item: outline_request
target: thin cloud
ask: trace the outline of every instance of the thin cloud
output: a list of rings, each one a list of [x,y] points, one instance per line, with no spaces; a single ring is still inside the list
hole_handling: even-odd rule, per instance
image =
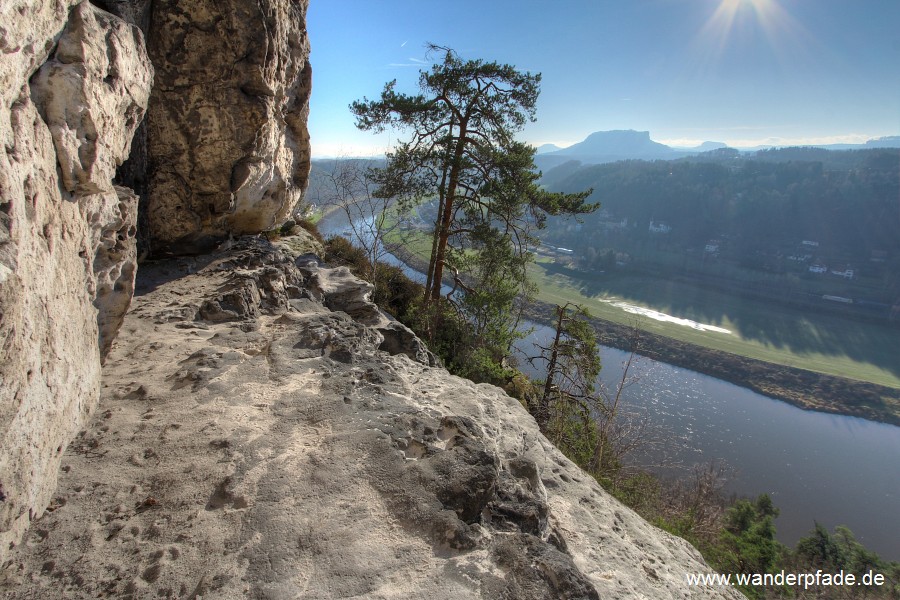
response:
[[[398,68],[419,67],[430,65],[431,63],[427,61],[413,57],[406,59],[411,62],[403,63],[389,63],[388,67]]]

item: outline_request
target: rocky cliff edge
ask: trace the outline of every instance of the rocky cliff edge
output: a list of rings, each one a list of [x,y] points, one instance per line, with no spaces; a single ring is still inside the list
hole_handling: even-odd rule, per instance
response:
[[[532,416],[500,389],[449,375],[408,330],[385,317],[368,301],[369,287],[342,268],[328,269],[293,239],[275,246],[251,238],[215,255],[149,264],[143,267],[133,305],[104,368],[100,406],[90,426],[76,438],[63,460],[59,486],[46,515],[34,524],[1,573],[9,597],[254,598],[691,598],[716,596],[715,590],[686,587],[684,573],[708,571],[697,552],[685,542],[656,529],[614,500],[540,435]]]

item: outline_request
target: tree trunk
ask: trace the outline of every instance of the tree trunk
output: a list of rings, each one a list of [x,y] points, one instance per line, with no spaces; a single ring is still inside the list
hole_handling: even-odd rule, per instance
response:
[[[558,317],[554,340],[551,346],[551,355],[549,361],[544,389],[537,411],[536,419],[542,432],[546,432],[550,414],[550,399],[554,382],[554,378],[558,356],[558,351],[565,311],[564,307],[557,306],[557,311]]]
[[[436,223],[432,235],[432,246],[428,268],[426,276],[426,281],[424,298],[426,305],[431,297],[431,292],[434,281],[434,274],[437,252],[439,241],[439,228]],[[441,197],[439,203],[438,214],[442,213],[444,203],[443,192],[441,192]]]
[[[465,139],[467,132],[467,123],[463,120],[460,124],[459,135],[450,169],[448,186],[444,203],[443,212],[440,216],[437,251],[434,260],[434,276],[432,280],[431,299],[435,301],[440,300],[443,269],[446,257],[446,252],[452,220],[456,190],[458,185],[465,145]]]
[[[436,220],[432,233],[433,237],[428,269],[426,275],[426,282],[424,296],[424,301],[427,305],[431,297],[432,289],[434,282],[434,273],[440,236],[439,235],[440,229]],[[439,195],[439,204],[437,212],[438,217],[442,216],[447,195],[446,192],[448,166],[445,163],[442,170],[442,177],[438,191]],[[451,122],[450,129],[450,133],[452,136],[453,126]],[[440,282],[436,285],[440,289]]]

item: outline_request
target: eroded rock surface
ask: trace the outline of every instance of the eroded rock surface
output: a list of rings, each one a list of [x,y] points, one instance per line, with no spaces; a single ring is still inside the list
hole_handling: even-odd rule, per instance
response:
[[[290,255],[262,241],[241,241],[225,253],[144,265],[131,311],[107,361],[100,410],[66,455],[51,512],[36,522],[0,573],[8,598],[65,597],[200,598],[426,598],[430,599],[671,598],[736,597],[720,590],[685,587],[684,573],[708,570],[692,547],[652,527],[612,499],[541,436],[531,415],[499,389],[453,377],[419,352],[415,337],[366,306],[368,289],[341,270],[326,269],[309,256]],[[386,330],[395,341],[385,350]]]
[[[305,190],[310,166],[310,148],[306,121],[312,78],[305,24],[306,0],[194,0],[156,0],[148,15],[143,0],[109,1],[110,8],[148,22],[148,41],[157,76],[147,120],[146,165],[149,226],[155,252],[195,253],[208,250],[227,236],[265,231],[285,221]]]
[[[54,490],[61,453],[97,404],[100,384],[100,364],[129,305],[134,282],[136,197],[128,190],[112,186],[115,169],[128,155],[130,141],[147,105],[152,72],[140,30],[88,3],[3,1],[0,29],[0,78],[3,100],[0,112],[0,294],[0,559],[33,519],[42,514]]]

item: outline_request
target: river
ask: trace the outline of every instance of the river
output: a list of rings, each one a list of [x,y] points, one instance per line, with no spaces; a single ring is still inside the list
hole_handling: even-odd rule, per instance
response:
[[[726,490],[748,497],[767,492],[781,512],[776,522],[779,540],[791,545],[813,528],[816,520],[830,528],[846,524],[865,545],[888,559],[900,560],[900,428],[851,417],[808,411],[700,373],[640,357],[628,372],[638,380],[622,393],[629,409],[645,414],[651,422],[673,436],[674,443],[665,447],[666,460],[682,466],[685,473],[693,464],[722,459],[735,471]],[[601,351],[603,366],[601,381],[612,391],[621,379],[627,352],[605,347]],[[538,324],[534,332],[519,343],[520,350],[534,355],[533,344],[536,340],[545,345],[552,337],[552,329]],[[637,460],[650,464],[659,463],[661,457],[650,455]]]
[[[737,494],[753,497],[768,492],[781,513],[776,522],[779,540],[790,545],[813,529],[816,520],[830,529],[837,525],[847,525],[864,545],[889,560],[900,560],[900,428],[856,418],[804,410],[709,376],[642,357],[633,368],[639,380],[625,390],[623,397],[631,409],[645,413],[653,425],[669,432],[678,443],[668,446],[666,458],[685,466],[722,459],[735,471],[726,489]],[[601,350],[603,365],[601,379],[610,390],[619,382],[627,353],[606,347]],[[323,236],[350,233],[345,214],[336,211],[319,223]],[[521,353],[536,354],[530,344],[550,338],[550,329],[536,324],[534,332],[517,345]],[[638,462],[659,463],[658,456],[644,456]],[[392,255],[388,261],[403,265]]]

